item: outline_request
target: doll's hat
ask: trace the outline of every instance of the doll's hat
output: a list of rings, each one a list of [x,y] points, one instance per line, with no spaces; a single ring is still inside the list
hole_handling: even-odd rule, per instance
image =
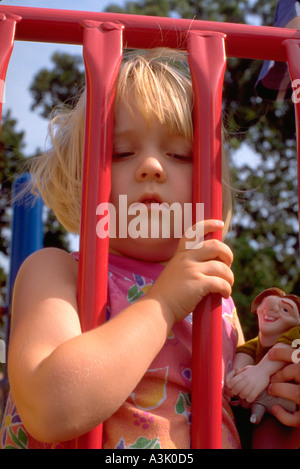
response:
[[[282,290],[276,287],[270,287],[272,288],[267,289],[262,292],[255,298],[251,304],[251,311],[252,313],[256,313],[258,307],[267,296],[276,296],[289,299],[295,302],[297,306],[299,315],[300,317],[300,297],[296,295],[292,294],[288,294],[288,295]]]

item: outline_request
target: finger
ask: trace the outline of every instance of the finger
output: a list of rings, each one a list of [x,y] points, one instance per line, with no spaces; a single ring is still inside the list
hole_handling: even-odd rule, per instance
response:
[[[215,239],[211,239],[213,240],[208,240],[203,243],[200,248],[190,250],[189,255],[198,262],[204,262],[212,260],[216,260],[226,264],[229,268],[232,264],[233,260],[233,254],[231,250],[227,245],[220,241]]]
[[[300,411],[296,412],[292,414],[284,410],[281,406],[277,405],[276,405],[272,407],[272,412],[275,417],[282,423],[287,426],[293,427],[300,428]]]
[[[250,403],[254,401],[255,400],[257,396],[257,392],[256,392],[254,383],[253,382],[250,386],[249,383],[245,383],[243,389],[239,394],[240,397]]]
[[[239,397],[245,400],[246,402],[251,403],[255,400],[256,396],[256,394],[252,392],[249,392],[249,388],[247,387],[246,387],[239,393]]]
[[[281,347],[273,347],[268,353],[268,357],[272,360],[279,361],[292,362],[292,355],[294,350],[291,346],[291,348]]]
[[[297,404],[300,404],[300,389],[299,385],[291,383],[285,383],[279,382],[281,383],[271,383],[268,388],[268,392],[270,395],[285,398],[291,400]]]
[[[225,279],[218,276],[214,276],[206,275],[202,274],[202,281],[199,275],[199,286],[198,290],[199,296],[202,299],[208,295],[208,294],[213,293],[219,294],[225,299],[229,298],[232,292],[232,286],[231,282],[230,282]]]
[[[295,381],[300,384],[300,365],[298,364],[292,364],[284,367],[276,373],[271,377],[271,383],[284,382],[291,381]]]
[[[237,375],[236,379],[237,378],[233,385],[231,389],[231,392],[235,395],[240,396],[238,397],[244,398],[243,395],[244,397],[247,393],[246,391],[247,387],[244,379],[240,379],[240,375],[239,378]],[[236,378],[233,378],[233,382],[235,379]]]
[[[228,385],[228,387],[231,387],[232,378],[234,377],[236,372],[235,371],[234,369],[229,372],[228,373],[225,379],[226,385]]]
[[[225,264],[224,263],[219,261],[212,260],[210,261],[202,262],[201,265],[199,263],[198,271],[201,278],[204,274],[204,276],[209,277],[216,277],[224,280],[230,284],[232,286],[234,282],[234,275],[230,268]]]
[[[184,234],[179,242],[177,251],[183,251],[187,249],[191,249],[196,247],[200,247],[203,243],[204,237],[211,233],[217,232],[223,229],[224,225],[224,222],[219,220],[203,220],[198,222],[188,229]]]

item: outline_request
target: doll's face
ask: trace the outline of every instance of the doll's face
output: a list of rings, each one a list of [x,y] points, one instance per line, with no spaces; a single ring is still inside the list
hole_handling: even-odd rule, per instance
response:
[[[258,306],[257,311],[260,333],[261,338],[271,340],[275,342],[285,331],[300,324],[300,318],[298,309],[296,303],[291,299],[274,295],[270,295],[263,299],[260,305]],[[273,345],[264,343],[263,345]]]

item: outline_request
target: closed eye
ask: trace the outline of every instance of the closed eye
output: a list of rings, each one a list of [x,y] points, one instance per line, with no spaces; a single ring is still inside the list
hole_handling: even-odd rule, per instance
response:
[[[166,154],[168,156],[175,159],[183,161],[190,162],[193,160],[193,156],[189,154],[183,154],[170,152]]]
[[[131,152],[114,152],[113,155],[113,159],[120,159],[128,157],[133,155],[135,153]]]

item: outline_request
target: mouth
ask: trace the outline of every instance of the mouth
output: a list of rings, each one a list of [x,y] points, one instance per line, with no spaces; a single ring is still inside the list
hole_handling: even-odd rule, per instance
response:
[[[146,206],[148,210],[161,210],[170,209],[169,205],[167,202],[163,202],[162,198],[159,195],[155,194],[144,194],[138,201],[137,203],[132,205],[137,205],[142,204]]]
[[[150,194],[145,194],[139,199],[138,203],[142,203],[148,205],[149,205],[152,203],[156,203],[161,204],[163,203],[161,198],[159,195],[155,194],[152,194],[148,193]]]
[[[272,322],[272,323],[277,321],[278,319],[278,317],[274,317],[266,314],[264,314],[264,321],[267,322]]]

